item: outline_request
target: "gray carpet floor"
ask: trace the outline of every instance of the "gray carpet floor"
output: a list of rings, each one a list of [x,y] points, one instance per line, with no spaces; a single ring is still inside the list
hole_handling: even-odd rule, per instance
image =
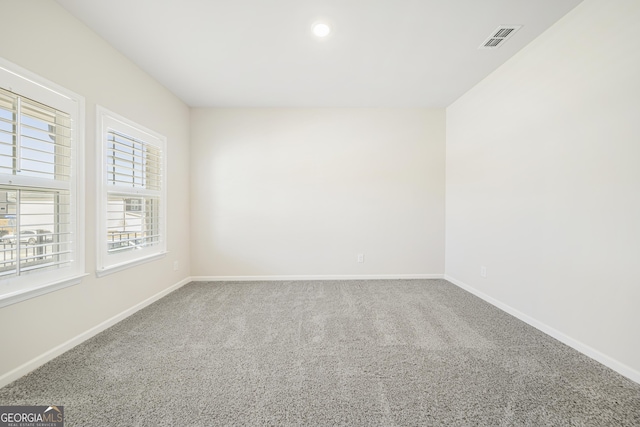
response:
[[[236,425],[375,426],[640,426],[640,386],[444,280],[392,280],[386,281],[355,281],[191,283],[64,354],[39,369],[0,390],[0,405],[64,405],[67,426],[228,426]]]

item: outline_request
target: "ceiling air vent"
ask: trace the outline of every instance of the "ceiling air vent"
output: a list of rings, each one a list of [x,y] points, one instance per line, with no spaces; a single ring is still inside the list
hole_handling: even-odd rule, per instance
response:
[[[479,49],[495,49],[503,45],[505,41],[521,28],[521,26],[501,26],[494,30],[491,34],[479,47]]]

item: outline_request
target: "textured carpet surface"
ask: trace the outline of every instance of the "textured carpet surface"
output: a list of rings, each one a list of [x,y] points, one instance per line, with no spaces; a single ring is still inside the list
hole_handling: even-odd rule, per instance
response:
[[[66,426],[106,426],[325,425],[376,426],[472,425],[501,426],[640,426],[640,386],[444,280],[393,280],[381,281],[256,282],[191,283],[0,390],[0,405],[65,405]]]

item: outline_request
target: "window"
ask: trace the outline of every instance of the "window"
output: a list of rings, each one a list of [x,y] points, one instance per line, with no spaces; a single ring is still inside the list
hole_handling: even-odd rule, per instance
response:
[[[165,232],[166,227],[165,176],[165,138],[158,134],[98,106],[99,139],[102,143],[99,162],[102,168],[99,181],[100,190],[98,254],[98,276],[123,269],[127,267],[158,258],[166,253]]]
[[[79,202],[83,195],[80,161],[82,157],[82,134],[84,102],[83,98],[71,92],[4,60],[0,60],[0,307],[64,287],[79,283],[84,271],[82,221],[83,206]]]

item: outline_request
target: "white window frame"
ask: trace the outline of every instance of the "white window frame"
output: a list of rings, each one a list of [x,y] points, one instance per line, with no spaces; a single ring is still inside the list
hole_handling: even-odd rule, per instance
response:
[[[4,89],[69,114],[72,120],[71,139],[71,177],[69,183],[71,210],[71,241],[72,258],[68,265],[60,268],[35,271],[27,274],[0,279],[0,308],[9,305],[80,283],[85,274],[84,221],[84,143],[85,101],[83,97],[44,78],[0,57],[0,86]],[[7,186],[42,188],[42,180],[25,176],[0,174],[0,184]],[[57,184],[52,184],[46,188],[53,188]]]
[[[167,170],[166,137],[115,113],[101,106],[96,106],[97,116],[97,139],[98,143],[97,158],[98,171],[97,182],[97,214],[97,265],[96,276],[100,277],[164,257],[167,252],[166,232],[167,228]],[[161,181],[159,219],[158,223],[160,239],[158,243],[151,246],[114,253],[108,253],[108,229],[107,218],[109,193],[111,189],[108,183],[108,173],[106,164],[108,156],[108,134],[112,131],[119,133],[159,148],[161,153]],[[144,194],[145,190],[132,188],[127,193],[133,195],[137,192]]]

